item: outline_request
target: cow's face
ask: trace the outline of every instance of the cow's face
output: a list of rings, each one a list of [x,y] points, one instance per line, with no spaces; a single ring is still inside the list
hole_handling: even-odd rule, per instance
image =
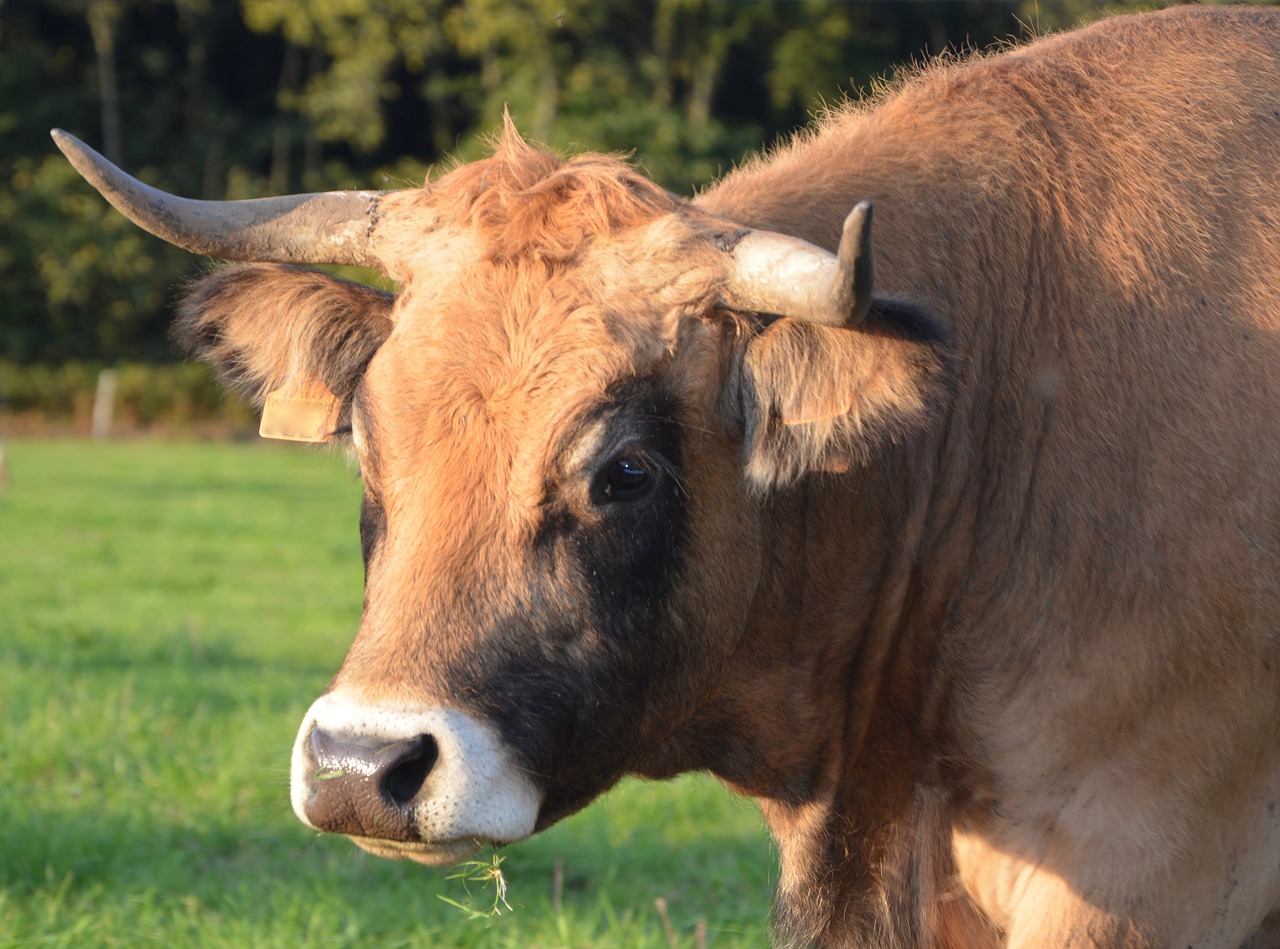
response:
[[[846,220],[838,254],[703,215],[613,160],[587,157],[566,164],[528,148],[510,132],[496,154],[420,190],[286,199],[242,213],[204,208],[187,223],[182,206],[148,218],[156,196],[64,141],[78,167],[134,218],[182,245],[246,259],[374,262],[400,285],[395,296],[310,271],[258,264],[221,271],[196,284],[184,301],[180,332],[188,346],[251,396],[325,386],[336,399],[365,483],[360,523],[366,570],[365,610],[353,647],[330,687],[306,714],[293,752],[293,804],[301,820],[348,836],[375,852],[433,862],[455,861],[483,843],[516,840],[579,808],[630,770],[655,776],[695,767],[718,768],[707,749],[733,747],[746,772],[758,767],[761,744],[730,733],[741,719],[726,706],[785,719],[770,684],[778,643],[759,649],[755,599],[762,570],[777,569],[769,532],[771,495],[807,476],[858,465],[882,442],[923,420],[946,380],[941,346],[902,305],[869,301],[869,211],[860,207]],[[192,237],[190,229],[224,216],[220,237]]]
[[[364,481],[361,528],[366,567],[366,600],[360,631],[338,676],[304,721],[293,756],[293,806],[304,822],[351,835],[376,850],[430,861],[454,859],[480,841],[516,839],[578,808],[615,782],[686,721],[717,677],[743,628],[753,571],[750,508],[735,446],[716,419],[722,337],[707,322],[673,316],[673,306],[625,286],[597,286],[590,301],[576,270],[479,262],[461,268],[454,287],[419,301],[412,286],[404,294],[391,331],[353,390],[349,427]],[[730,524],[741,559],[718,552]],[[633,341],[615,332],[619,319],[630,321]],[[627,300],[631,312],[620,313],[605,300]],[[598,277],[596,260],[582,265]]]

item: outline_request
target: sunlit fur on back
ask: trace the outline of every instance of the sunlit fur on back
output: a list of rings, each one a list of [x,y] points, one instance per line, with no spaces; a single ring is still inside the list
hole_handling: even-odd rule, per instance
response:
[[[295,751],[295,805],[302,819],[392,855],[439,862],[474,837],[504,842],[557,821],[630,772],[656,777],[702,768],[758,799],[781,852],[777,939],[785,946],[1115,947],[1275,945],[1280,889],[1280,588],[1280,416],[1280,16],[1270,9],[1187,10],[1113,20],[1003,54],[929,67],[871,104],[834,110],[815,129],[684,203],[612,157],[548,157],[507,128],[490,158],[380,199],[374,227],[396,298],[284,267],[232,267],[197,284],[184,305],[184,335],[234,383],[256,393],[320,378],[345,402],[365,482],[366,604],[357,638],[329,693],[304,722]],[[766,228],[834,249],[849,208],[874,201],[877,296],[864,322],[850,328],[725,309],[726,253],[745,228]],[[392,721],[369,740],[423,742],[395,728],[453,728],[490,752],[482,768],[432,755],[394,806],[357,784],[313,808],[326,741],[361,717]],[[491,770],[504,790],[422,814]],[[627,494],[628,464],[651,477],[643,493]]]

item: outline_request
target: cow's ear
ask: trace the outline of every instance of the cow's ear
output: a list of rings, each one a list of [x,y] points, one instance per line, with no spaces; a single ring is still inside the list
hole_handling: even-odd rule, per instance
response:
[[[260,406],[272,390],[314,391],[321,382],[342,403],[348,402],[370,359],[391,331],[394,296],[364,285],[343,280],[321,272],[274,265],[256,264],[225,268],[193,283],[181,299],[175,336],[187,351],[215,367],[222,381]]]
[[[728,391],[743,434],[746,474],[755,487],[762,490],[784,485],[811,471],[842,471],[867,460],[879,445],[925,427],[942,412],[951,386],[950,345],[946,331],[921,307],[897,301],[876,299],[865,320],[854,328],[825,325],[781,318],[746,340]]]

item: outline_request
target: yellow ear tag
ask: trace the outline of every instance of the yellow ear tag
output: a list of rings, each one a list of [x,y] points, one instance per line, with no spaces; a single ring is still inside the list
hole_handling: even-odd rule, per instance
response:
[[[268,394],[263,408],[259,434],[264,438],[299,442],[322,443],[332,441],[342,405],[322,382],[317,381],[308,386],[296,389],[278,389]]]

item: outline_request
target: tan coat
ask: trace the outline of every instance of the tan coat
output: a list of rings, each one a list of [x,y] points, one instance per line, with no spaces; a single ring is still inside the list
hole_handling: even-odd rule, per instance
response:
[[[493,155],[424,187],[373,197],[370,227],[396,296],[260,264],[210,276],[186,298],[187,342],[236,384],[258,394],[322,378],[344,404],[367,488],[362,524],[368,570],[364,618],[347,661],[303,725],[293,764],[298,816],[384,854],[437,862],[457,858],[478,840],[514,840],[583,806],[627,772],[660,777],[699,767],[759,800],[782,853],[777,939],[789,946],[1219,947],[1280,944],[1267,924],[1280,899],[1280,13],[1250,8],[1181,10],[1117,19],[987,58],[930,66],[867,105],[838,109],[787,147],[742,168],[690,203],[671,197],[616,160],[589,155],[564,162],[527,147],[510,128]],[[834,249],[847,211],[862,198],[874,201],[877,295],[863,324],[836,327],[725,308],[725,251],[745,228],[766,228]],[[315,775],[371,742],[369,777],[321,785]]]

